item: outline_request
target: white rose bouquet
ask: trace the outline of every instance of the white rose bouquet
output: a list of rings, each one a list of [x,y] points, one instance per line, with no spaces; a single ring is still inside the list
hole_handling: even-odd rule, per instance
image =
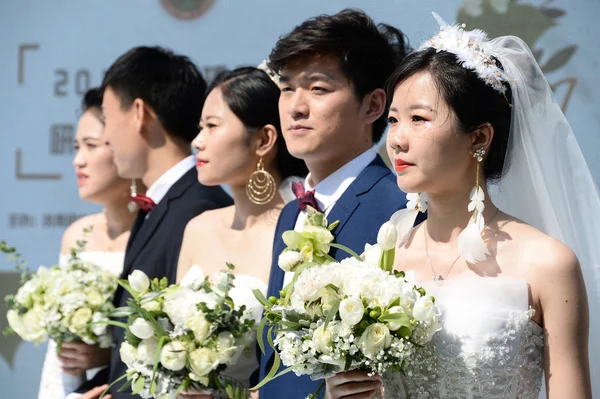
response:
[[[109,348],[112,342],[110,331],[104,323],[109,320],[108,316],[114,309],[112,298],[117,286],[117,277],[94,264],[80,260],[78,255],[84,244],[83,240],[77,244],[81,247],[72,251],[66,265],[47,267],[40,266],[36,273],[29,273],[24,268],[24,263],[15,249],[8,246],[3,240],[0,244],[0,251],[9,254],[17,263],[17,267],[22,273],[20,287],[15,295],[10,295],[5,298],[9,309],[7,315],[9,326],[4,334],[16,333],[24,340],[39,344],[50,338],[56,341],[59,348],[63,342],[81,341],[90,345],[98,345],[103,348]]]
[[[173,398],[179,393],[192,389],[210,392],[214,395],[237,399],[247,397],[247,391],[240,383],[220,374],[226,367],[235,363],[243,353],[250,354],[254,340],[254,314],[262,308],[256,299],[241,292],[234,285],[235,276],[228,270],[217,273],[209,279],[198,266],[193,266],[181,283],[168,286],[166,278],[150,280],[143,272],[136,270],[126,280],[119,283],[133,295],[127,307],[116,309],[114,315],[118,317],[128,316],[128,323],[110,322],[126,329],[125,339],[120,348],[121,359],[128,367],[126,374],[119,379],[127,379],[125,386],[131,386],[133,393],[145,398]]]
[[[267,338],[271,347],[276,348],[273,368],[258,387],[277,377],[276,373],[282,361],[287,368],[278,374],[292,371],[297,375],[308,375],[314,380],[327,378],[339,372],[357,369],[382,374],[388,370],[401,372],[408,363],[422,362],[424,366],[430,357],[426,345],[440,328],[440,312],[431,296],[404,278],[404,273],[393,270],[394,256],[397,234],[395,226],[388,222],[380,228],[377,245],[367,244],[362,258],[346,248],[353,256],[338,263],[322,252],[333,246],[344,249],[341,245],[334,243],[324,216],[311,210],[304,232],[285,232],[283,238],[288,247],[279,259],[280,267],[296,272],[292,282],[281,291],[280,298],[271,297],[267,299],[255,290],[256,295],[266,309],[265,315],[258,328],[259,344],[264,353],[263,331],[268,328]],[[319,390],[309,397],[315,398],[325,385],[324,381]]]

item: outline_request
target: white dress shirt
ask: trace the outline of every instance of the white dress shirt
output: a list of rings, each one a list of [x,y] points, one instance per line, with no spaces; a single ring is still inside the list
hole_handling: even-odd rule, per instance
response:
[[[162,175],[147,189],[146,196],[153,200],[155,204],[158,204],[164,197],[172,186],[186,173],[197,164],[196,163],[194,155],[190,155],[179,162]]]
[[[306,178],[304,184],[306,191],[314,189],[315,191],[314,197],[321,211],[327,216],[335,204],[357,177],[377,156],[377,147],[373,146],[358,156],[341,167],[315,186],[311,186],[311,174],[309,173]],[[304,223],[307,217],[307,213],[305,209],[299,213],[294,229],[299,232],[303,231]],[[283,287],[292,281],[294,273],[286,272]]]

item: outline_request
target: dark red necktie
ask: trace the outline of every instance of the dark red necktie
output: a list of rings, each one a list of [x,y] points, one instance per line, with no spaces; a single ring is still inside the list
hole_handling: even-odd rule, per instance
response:
[[[129,200],[133,202],[143,211],[147,213],[151,211],[155,206],[156,205],[152,199],[144,195],[138,194],[134,196],[129,196]]]
[[[296,182],[292,184],[292,190],[294,194],[298,200],[298,205],[301,210],[305,210],[308,205],[312,207],[316,210],[320,212],[319,206],[314,196],[315,190],[306,191],[304,186],[302,182]]]

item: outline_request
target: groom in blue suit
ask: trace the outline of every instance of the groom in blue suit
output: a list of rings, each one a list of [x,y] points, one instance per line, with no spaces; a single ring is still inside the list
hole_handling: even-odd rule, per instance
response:
[[[382,24],[378,26],[363,11],[345,10],[335,15],[323,15],[307,20],[278,41],[270,56],[269,66],[280,75],[281,96],[279,106],[283,134],[291,154],[305,161],[310,172],[304,182],[294,184],[294,191],[298,199],[287,204],[281,213],[276,230],[268,292],[268,296],[277,296],[282,287],[292,279],[278,267],[278,257],[285,247],[281,237],[286,230],[301,230],[306,217],[306,206],[310,205],[325,213],[329,222],[340,221],[334,232],[335,240],[361,254],[366,243],[375,243],[379,228],[396,211],[406,205],[405,195],[397,188],[395,176],[377,153],[375,145],[383,135],[386,126],[387,106],[384,83],[406,53],[403,34],[396,29]],[[315,391],[322,382],[288,373],[272,381],[260,389],[260,397],[268,399],[287,398],[302,398]],[[260,379],[264,378],[273,365],[274,353],[269,347],[260,362]],[[331,255],[339,261],[349,256],[345,252],[332,248]]]

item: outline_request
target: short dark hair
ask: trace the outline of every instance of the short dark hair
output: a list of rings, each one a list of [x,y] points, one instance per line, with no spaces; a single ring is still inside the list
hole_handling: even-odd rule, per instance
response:
[[[291,176],[298,176],[303,177],[307,175],[308,170],[303,160],[293,157],[287,149],[281,130],[278,106],[280,91],[278,87],[264,71],[253,67],[243,67],[220,73],[210,85],[207,91],[208,95],[214,88],[220,88],[225,102],[229,108],[244,125],[248,130],[249,136],[268,125],[273,125],[278,132],[276,164],[281,179]]]
[[[110,87],[118,95],[123,109],[128,109],[136,98],[140,98],[152,108],[166,131],[175,138],[191,143],[198,132],[198,125],[203,105],[206,83],[194,63],[186,56],[178,55],[167,49],[159,47],[135,47],[119,57],[111,66],[105,74],[102,86],[103,91]]]
[[[102,106],[103,91],[97,87],[96,88],[92,88],[86,91],[81,101],[81,112],[83,113],[89,110],[95,110],[100,111]]]
[[[429,48],[408,55],[392,75],[386,85],[387,96],[390,103],[397,86],[410,77],[419,72],[426,72],[430,74],[443,99],[456,114],[456,125],[459,131],[469,134],[483,124],[490,123],[494,130],[494,136],[484,166],[484,176],[491,181],[499,179],[503,173],[507,158],[507,151],[511,119],[512,92],[509,84],[505,82],[506,93],[502,94],[481,80],[475,72],[462,66],[453,53]],[[503,68],[499,61],[495,60],[498,66]]]
[[[373,20],[361,10],[346,9],[334,15],[321,15],[307,20],[279,39],[269,57],[269,67],[279,74],[289,64],[300,59],[321,55],[332,55],[339,58],[341,70],[354,86],[357,97],[361,102],[365,95],[379,88],[383,88],[386,80],[409,51],[408,42],[400,30],[385,24],[375,24]],[[387,110],[373,125],[373,141],[378,143],[386,127]]]

